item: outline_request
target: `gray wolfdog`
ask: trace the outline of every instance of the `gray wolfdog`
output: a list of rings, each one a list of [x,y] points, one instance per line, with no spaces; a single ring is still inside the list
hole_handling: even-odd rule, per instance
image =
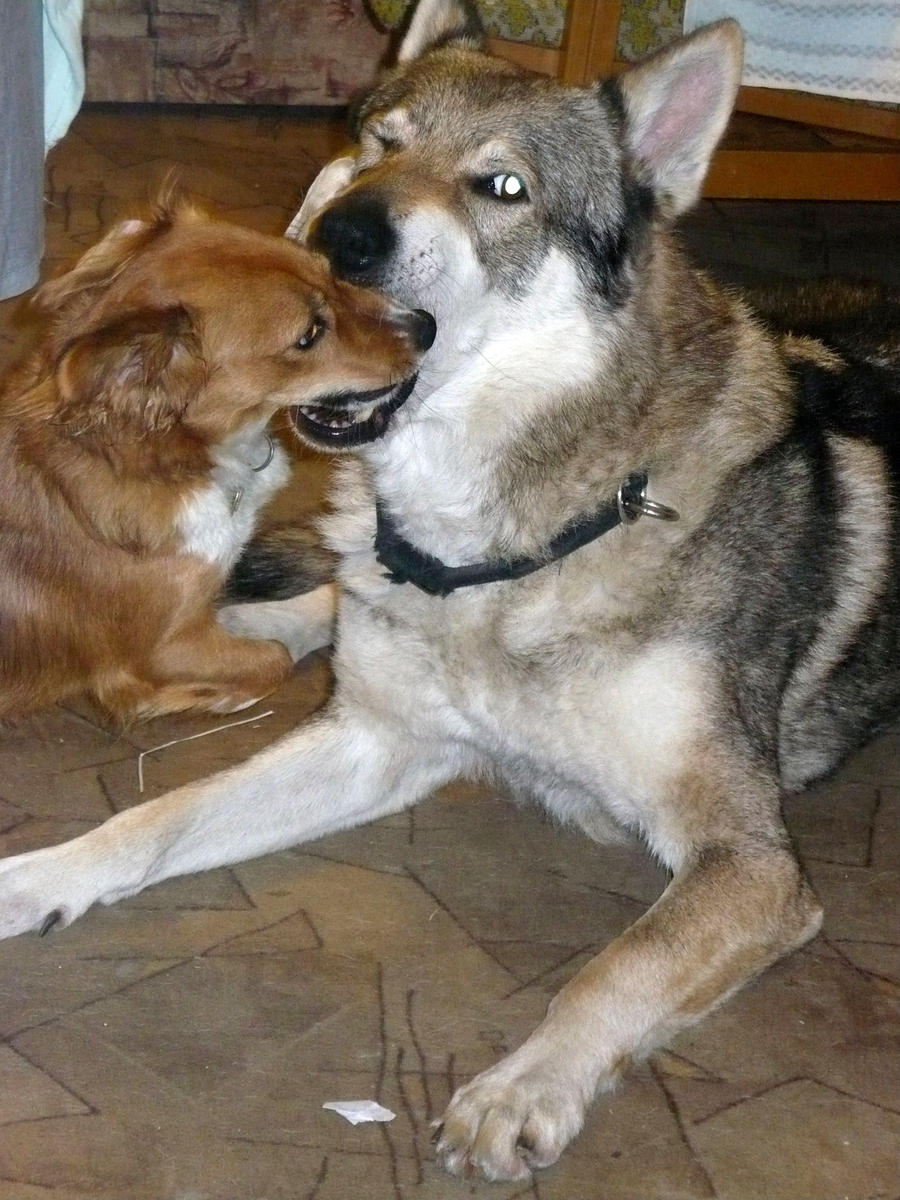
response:
[[[340,396],[294,411],[298,431],[316,446],[355,449],[341,465],[324,537],[339,562],[334,695],[321,714],[247,764],[117,815],[83,838],[6,861],[0,875],[0,931],[8,935],[77,918],[95,901],[110,902],[165,878],[268,852],[406,808],[457,775],[495,778],[595,838],[617,828],[638,836],[672,874],[662,898],[567,984],[524,1045],[456,1091],[436,1133],[437,1157],[450,1172],[517,1180],[554,1161],[581,1127],[588,1104],[629,1066],[819,930],[821,908],[801,874],[780,816],[780,796],[825,775],[898,710],[897,353],[876,318],[898,308],[864,289],[840,297],[838,318],[813,295],[790,332],[784,332],[777,296],[760,316],[685,263],[671,224],[695,199],[739,85],[742,37],[732,21],[708,27],[601,87],[570,90],[487,56],[469,6],[456,0],[420,0],[391,68],[359,106],[357,150],[321,176],[298,223],[340,274],[434,313],[439,333],[404,404]],[[330,637],[329,585],[292,601],[232,608],[223,619],[302,649]]]

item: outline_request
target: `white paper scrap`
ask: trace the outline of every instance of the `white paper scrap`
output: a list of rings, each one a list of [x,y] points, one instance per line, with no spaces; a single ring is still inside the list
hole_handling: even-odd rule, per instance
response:
[[[323,1109],[334,1111],[354,1125],[367,1122],[385,1122],[392,1121],[395,1117],[395,1113],[372,1100],[327,1101],[322,1105]]]

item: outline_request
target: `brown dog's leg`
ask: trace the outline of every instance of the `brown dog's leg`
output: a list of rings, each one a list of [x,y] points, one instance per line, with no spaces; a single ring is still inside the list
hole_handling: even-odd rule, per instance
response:
[[[310,591],[335,580],[336,555],[325,547],[315,518],[308,518],[304,523],[278,526],[257,533],[244,549],[231,571],[224,588],[224,601],[231,603],[236,602],[285,600]]]
[[[196,708],[219,713],[233,712],[250,705],[275,690],[290,674],[293,664],[287,649],[280,642],[256,640],[232,636],[212,618],[202,624],[182,632],[156,649],[152,660],[138,676],[109,688],[98,690],[101,701],[115,713],[127,720],[140,719]]]
[[[554,999],[543,1022],[519,1049],[457,1091],[444,1117],[438,1140],[438,1155],[449,1170],[462,1175],[477,1170],[490,1179],[526,1179],[532,1168],[552,1164],[582,1125],[586,1109],[597,1092],[612,1085],[634,1059],[643,1056],[713,1008],[774,960],[808,940],[820,928],[821,912],[773,814],[766,834],[743,832],[708,839],[686,857],[665,893],[640,920],[591,961]]]

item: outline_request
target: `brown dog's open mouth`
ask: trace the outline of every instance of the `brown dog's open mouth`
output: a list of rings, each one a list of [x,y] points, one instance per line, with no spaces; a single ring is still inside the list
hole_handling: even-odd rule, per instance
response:
[[[290,410],[291,419],[298,433],[305,439],[324,448],[342,449],[356,447],[378,439],[386,432],[392,416],[411,395],[417,380],[416,373],[398,385],[362,393],[342,393],[323,398],[315,404],[294,406]]]

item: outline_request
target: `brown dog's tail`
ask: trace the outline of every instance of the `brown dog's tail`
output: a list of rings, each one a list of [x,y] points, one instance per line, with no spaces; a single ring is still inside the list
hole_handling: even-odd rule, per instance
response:
[[[311,519],[308,524],[277,526],[261,532],[247,545],[226,581],[224,599],[229,602],[272,600],[282,600],[307,592],[334,579],[336,556],[324,546],[315,523]]]

